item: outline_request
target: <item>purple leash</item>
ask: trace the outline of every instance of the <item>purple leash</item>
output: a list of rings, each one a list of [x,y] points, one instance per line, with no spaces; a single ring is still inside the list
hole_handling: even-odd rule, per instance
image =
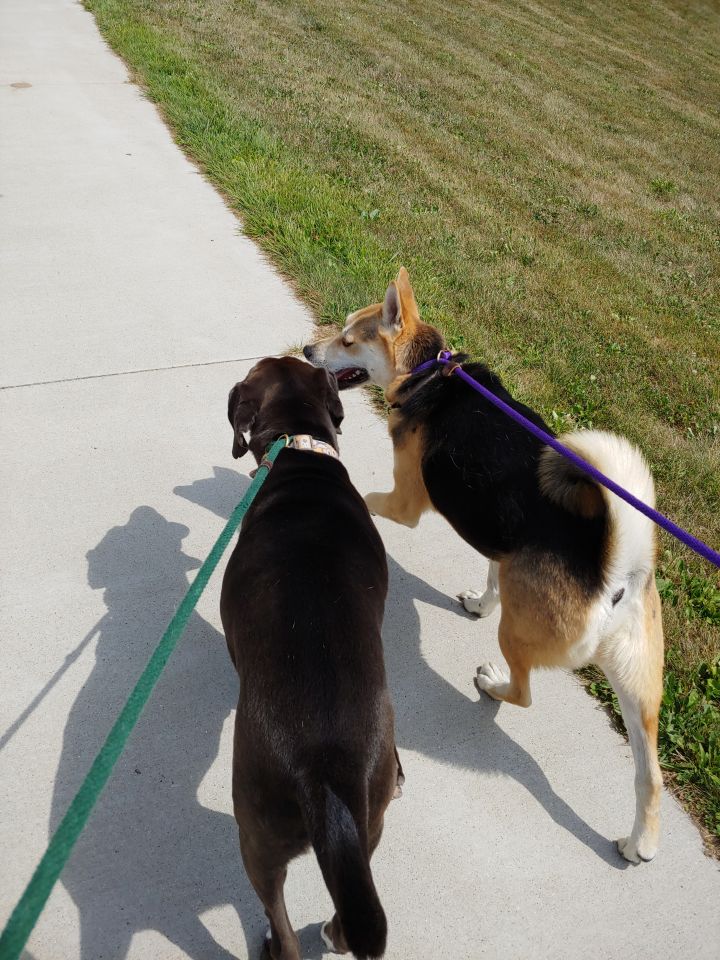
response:
[[[720,568],[720,554],[703,542],[678,526],[672,521],[631,494],[559,441],[533,423],[467,374],[460,364],[456,364],[451,371],[462,379],[473,389],[542,442],[552,448],[594,479],[640,512],[709,562]],[[422,373],[438,364],[449,365],[452,361],[452,354],[448,351],[441,351],[438,357],[423,363],[413,369],[412,374]]]

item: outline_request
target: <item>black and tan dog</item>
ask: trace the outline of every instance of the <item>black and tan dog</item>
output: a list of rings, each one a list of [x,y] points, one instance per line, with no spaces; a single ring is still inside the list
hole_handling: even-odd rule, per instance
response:
[[[618,694],[636,765],[636,816],[630,836],[617,842],[621,853],[632,862],[653,859],[658,844],[661,779],[657,756],[657,722],[662,689],[663,638],[659,598],[654,579],[656,548],[653,524],[548,448],[455,376],[444,376],[439,368],[413,375],[413,368],[445,347],[438,330],[421,322],[407,272],[402,268],[381,302],[351,314],[341,334],[304,348],[306,358],[336,374],[340,388],[370,381],[384,388],[390,408],[389,425],[394,447],[394,490],[388,494],[370,493],[365,500],[372,512],[413,527],[424,511],[433,508],[444,515],[464,540],[491,560],[486,592],[466,591],[459,596],[467,610],[485,617],[501,602],[499,642],[510,671],[487,662],[477,670],[476,684],[493,698],[528,707],[531,701],[529,675],[533,667],[600,665]],[[601,431],[580,431],[561,437],[564,443],[648,504],[654,504],[654,485],[648,468],[639,451],[623,438]],[[494,373],[480,363],[465,363],[467,373],[549,433],[538,414],[512,399]]]
[[[245,518],[222,584],[221,614],[229,651],[241,681],[234,740],[233,798],[244,865],[271,923],[267,947],[273,960],[300,960],[299,947],[284,904],[283,890],[288,862],[312,845],[337,912],[323,930],[323,939],[336,952],[352,951],[358,958],[382,956],[386,941],[386,919],[371,876],[370,858],[380,839],[385,810],[403,776],[395,755],[393,711],[386,683],[381,634],[387,583],[386,555],[367,508],[337,457],[336,434],[343,416],[335,376],[294,358],[264,359],[230,392],[228,413],[234,432],[233,456],[241,457],[249,448],[259,463],[268,445],[285,433],[295,437],[300,449],[282,450]]]

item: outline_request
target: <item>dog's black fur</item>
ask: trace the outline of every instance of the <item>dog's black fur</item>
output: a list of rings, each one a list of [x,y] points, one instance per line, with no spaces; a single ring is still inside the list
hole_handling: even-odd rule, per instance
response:
[[[331,932],[337,946],[347,946],[360,958],[381,956],[386,943],[386,919],[372,880],[369,858],[380,837],[384,810],[392,796],[399,773],[394,752],[393,712],[386,683],[381,630],[387,587],[387,566],[383,545],[363,501],[340,462],[326,455],[289,449],[281,452],[246,516],[222,585],[221,612],[230,655],[240,676],[241,690],[236,718],[233,766],[233,798],[246,868],[272,923],[271,957],[295,958],[286,930],[267,904],[288,862],[312,844],[339,918]],[[292,358],[262,360],[231,393],[228,413],[235,432],[233,455],[240,456],[249,448],[242,431],[251,430],[249,447],[259,462],[268,444],[283,434],[307,433],[336,445],[336,430],[343,416],[334,375]]]
[[[538,463],[545,445],[454,374],[446,375],[439,368],[409,376],[394,393],[393,440],[398,443],[406,431],[422,426],[424,441],[421,468],[428,494],[433,504],[464,540],[484,555],[495,560],[524,549],[534,555],[540,566],[545,558],[555,566],[560,563],[590,598],[602,588],[603,554],[607,547],[607,517],[603,500],[597,496],[597,514],[586,518],[559,505],[542,493],[538,480]],[[504,387],[499,377],[481,363],[467,362],[467,356],[460,354],[453,357],[471,377],[552,436],[550,428],[536,412],[514,399]],[[567,472],[573,483],[594,486],[568,463]]]

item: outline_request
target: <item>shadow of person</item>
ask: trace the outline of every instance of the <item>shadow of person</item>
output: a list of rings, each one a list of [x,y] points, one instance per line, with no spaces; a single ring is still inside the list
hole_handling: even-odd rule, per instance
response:
[[[399,748],[407,748],[442,762],[492,775],[503,774],[519,782],[558,825],[569,832],[611,866],[622,870],[628,865],[617,852],[615,845],[592,828],[557,794],[536,761],[494,722],[501,704],[484,695],[475,700],[465,696],[440,674],[428,665],[421,653],[420,619],[415,605],[416,601],[451,611],[461,616],[470,617],[456,600],[442,593],[405,569],[388,554],[390,585],[383,630],[385,657],[396,715],[396,735]],[[203,479],[187,487],[178,487],[173,491],[227,519],[241,493],[239,481],[243,479],[232,470],[214,467],[214,477]]]
[[[156,930],[195,960],[229,960],[238,956],[216,942],[202,920],[203,913],[229,904],[238,912],[250,956],[259,953],[265,926],[263,913],[241,867],[235,818],[213,807],[227,807],[230,770],[214,777],[210,769],[218,752],[223,725],[237,702],[237,679],[222,635],[198,615],[193,614],[61,878],[80,914],[81,960],[123,960],[133,935],[144,930]],[[112,528],[88,555],[88,582],[93,589],[103,589],[107,612],[96,626],[98,637],[94,667],[73,705],[67,721],[52,802],[51,827],[56,827],[187,588],[187,573],[200,563],[181,551],[188,527],[170,522],[149,506],[136,508],[125,525]],[[201,783],[210,807],[197,798]]]

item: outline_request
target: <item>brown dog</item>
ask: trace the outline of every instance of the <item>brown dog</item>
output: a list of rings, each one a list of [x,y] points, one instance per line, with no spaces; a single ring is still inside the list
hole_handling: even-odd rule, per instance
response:
[[[337,912],[323,930],[323,939],[336,952],[352,951],[357,958],[381,957],[386,945],[386,919],[371,876],[370,858],[381,837],[384,812],[401,778],[394,745],[393,712],[386,683],[381,634],[387,583],[386,554],[366,507],[337,457],[336,433],[343,416],[334,376],[293,358],[264,359],[230,392],[228,412],[234,431],[233,455],[240,458],[249,448],[259,463],[268,445],[282,435],[303,436],[303,449],[282,450],[245,518],[222,584],[221,614],[230,655],[240,676],[241,688],[236,718],[233,765],[233,798],[244,865],[271,922],[267,947],[273,960],[300,960],[299,947],[284,904],[283,889],[288,862],[312,845]]]
[[[456,377],[443,375],[437,367],[415,375],[412,368],[435,357],[445,345],[441,333],[421,320],[407,272],[402,268],[381,302],[351,313],[341,334],[304,348],[305,357],[336,375],[341,389],[369,380],[383,387],[390,406],[389,425],[394,447],[394,489],[387,493],[369,493],[365,501],[372,512],[412,527],[426,509],[437,509],[467,542],[491,560],[485,593],[469,589],[458,596],[467,610],[485,617],[502,603],[498,640],[510,671],[489,662],[478,667],[475,684],[493,698],[526,707],[531,704],[530,675],[532,668],[556,666],[575,668],[593,662],[602,668],[618,694],[636,765],[636,813],[631,833],[617,842],[623,856],[634,863],[652,859],[657,851],[662,780],[657,755],[658,712],[662,693],[663,637],[659,597],[654,578],[656,543],[653,523],[574,467]],[[624,438],[593,429],[565,435],[563,442],[649,505],[655,504],[653,480],[641,453]],[[457,357],[472,377],[547,432],[552,432],[535,412],[512,398],[496,375],[483,365]]]

